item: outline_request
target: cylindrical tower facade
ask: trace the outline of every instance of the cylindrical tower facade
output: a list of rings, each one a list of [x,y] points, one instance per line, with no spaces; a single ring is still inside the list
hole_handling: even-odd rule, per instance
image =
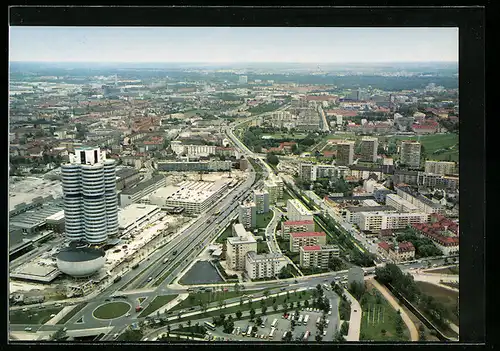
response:
[[[118,233],[118,208],[117,204],[116,183],[116,165],[114,160],[106,160],[104,163],[104,170],[105,192],[106,210],[107,226],[107,230],[108,236],[116,236]]]
[[[65,218],[65,230],[67,238],[72,241],[78,241],[84,238],[85,234],[83,224],[83,219],[81,214],[82,208],[81,185],[81,172],[80,165],[76,164],[66,164],[61,166]]]
[[[106,207],[104,173],[104,167],[100,162],[92,165],[81,165],[82,170],[81,174],[82,184],[83,206],[83,210],[85,233],[85,238],[88,243],[95,244],[105,243],[107,239],[107,230]]]

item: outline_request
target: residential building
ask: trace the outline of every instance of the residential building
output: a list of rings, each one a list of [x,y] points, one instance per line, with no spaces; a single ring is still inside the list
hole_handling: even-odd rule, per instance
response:
[[[339,257],[340,251],[338,245],[315,245],[311,246],[304,246],[300,247],[300,259],[299,263],[302,268],[316,268],[327,269],[329,265],[330,259],[333,257]]]
[[[252,251],[257,253],[257,241],[251,233],[245,231],[243,225],[239,224],[234,224],[235,233],[239,236],[233,237],[228,237],[226,244],[226,259],[227,265],[229,269],[238,271],[245,270],[246,266],[245,264],[245,260],[247,253]],[[235,227],[241,225],[240,229],[236,229]]]
[[[360,223],[361,213],[368,212],[376,212],[395,213],[396,211],[394,207],[388,206],[382,206],[378,204],[375,206],[347,206],[345,209],[345,218],[348,223],[359,225]]]
[[[246,75],[242,75],[238,77],[238,83],[241,84],[247,84],[248,82],[248,77]]]
[[[256,205],[256,210],[258,214],[270,212],[269,211],[269,207],[270,201],[269,192],[265,190],[253,190],[253,200]]]
[[[377,248],[377,252],[382,256],[387,258],[392,261],[396,263],[412,260],[415,258],[415,248],[411,242],[391,243],[383,241],[379,243]]]
[[[299,252],[300,247],[304,246],[325,245],[326,243],[326,234],[323,232],[298,232],[294,233],[290,233],[289,240],[289,248],[291,252]]]
[[[83,147],[75,149],[75,154],[70,154],[69,162],[61,166],[64,205],[66,237],[73,242],[83,240],[91,244],[102,244],[106,242],[109,236],[116,236],[118,232],[118,226],[115,160],[106,159],[106,154],[98,148],[90,148]]]
[[[354,158],[354,150],[355,142],[353,141],[342,141],[344,142],[337,143],[337,150],[336,165],[344,166],[348,166],[353,164]]]
[[[210,161],[193,161],[189,162],[169,161],[162,161],[157,163],[157,170],[162,171],[169,172],[167,171],[186,172],[209,171],[227,171],[231,170],[232,165],[232,161],[223,161],[214,160]]]
[[[408,201],[395,194],[389,194],[387,195],[386,196],[386,205],[395,208],[398,212],[409,213],[419,212],[419,208]]]
[[[425,223],[428,219],[428,215],[424,213],[399,213],[387,212],[363,212],[359,213],[359,227],[361,231],[378,232],[385,229],[401,229],[415,223]]]
[[[255,251],[251,251],[246,254],[245,262],[246,268],[246,272],[249,278],[253,280],[256,279],[268,278],[272,278],[278,275],[283,268],[287,266],[287,261],[284,255],[280,253],[272,253],[262,254],[258,255]]]
[[[394,187],[398,196],[418,207],[419,211],[427,214],[434,213],[442,213],[446,210],[441,204],[435,203],[431,200],[422,195],[417,192],[413,191],[408,185],[399,185]]]
[[[282,222],[281,235],[281,237],[285,239],[289,239],[290,233],[295,232],[314,232],[315,228],[315,224],[313,220],[306,220],[304,221],[288,221]]]
[[[289,199],[287,202],[287,216],[290,222],[291,221],[312,221],[313,219],[313,215],[311,211],[306,208],[304,204],[297,199]]]
[[[441,250],[446,255],[458,253],[459,249],[459,228],[458,224],[447,218],[437,213],[430,214],[430,222],[428,223],[413,224],[412,227],[417,233],[432,240],[435,246]]]
[[[370,162],[374,162],[374,164],[377,160],[378,142],[378,138],[370,137],[363,137],[361,141],[360,161]]]
[[[282,197],[283,190],[282,187],[282,183],[281,186],[281,192],[280,190],[280,186],[273,180],[267,180],[265,181],[264,182],[264,190],[268,192],[269,194],[269,202],[272,204],[276,204],[276,203],[280,197],[280,192]]]
[[[400,163],[408,166],[414,168],[420,168],[421,148],[421,143],[416,141],[410,140],[403,140],[401,144],[400,157]]]
[[[245,228],[246,229],[252,229],[256,227],[256,206],[255,202],[247,202],[239,205],[239,221]]]

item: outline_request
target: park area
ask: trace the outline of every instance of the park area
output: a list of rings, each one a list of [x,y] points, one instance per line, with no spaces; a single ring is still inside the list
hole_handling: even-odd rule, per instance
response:
[[[450,267],[443,268],[437,269],[428,270],[425,272],[429,273],[436,274],[457,275],[459,274],[459,266],[452,266]]]
[[[43,324],[51,319],[51,315],[59,313],[62,309],[62,307],[56,308],[44,308],[42,309],[31,309],[25,312],[21,310],[10,311],[9,318],[10,324]]]
[[[88,304],[85,302],[83,303],[81,303],[76,306],[68,313],[55,324],[64,324],[68,321],[86,306]]]
[[[379,292],[375,289],[371,289],[366,291],[361,299],[363,312],[360,331],[360,340],[373,341],[409,341],[409,332],[401,317],[398,314]]]
[[[428,282],[416,281],[415,283],[423,294],[433,297],[436,302],[441,305],[445,307],[449,312],[449,319],[453,324],[459,325],[458,306],[458,301],[459,293],[455,291],[441,287],[437,285]]]
[[[154,312],[176,298],[179,295],[162,295],[164,296],[159,296],[155,297],[153,301],[143,310],[139,316],[140,317],[145,317]]]
[[[113,319],[118,318],[124,315],[131,310],[131,305],[125,302],[111,302],[100,306],[93,311],[93,316],[98,319]]]

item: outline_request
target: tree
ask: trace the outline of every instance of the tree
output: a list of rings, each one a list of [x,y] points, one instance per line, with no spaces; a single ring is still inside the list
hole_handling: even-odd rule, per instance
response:
[[[259,318],[258,316],[255,322],[256,325],[259,326],[262,324],[262,319],[259,315]]]
[[[342,325],[340,329],[340,334],[342,335],[346,335],[348,334],[349,326],[349,322],[345,321]]]
[[[241,305],[239,306],[242,306],[244,302],[243,298],[240,298],[239,304]]]
[[[63,339],[66,338],[66,333],[63,328],[59,328],[54,334],[53,333],[50,337],[51,340],[58,341]]]
[[[242,314],[241,310],[237,310],[236,313],[236,318],[239,320],[241,318]]]
[[[318,333],[317,333],[315,337],[315,339],[317,342],[321,342],[322,340],[322,335]]]
[[[262,314],[266,314],[267,308],[268,307],[264,305],[261,309]]]
[[[191,327],[191,323],[192,324],[191,320],[188,320],[187,323],[188,327]]]
[[[273,153],[267,153],[266,156],[266,161],[272,165],[277,166],[279,162],[279,161],[278,157]]]
[[[275,302],[272,306],[274,311],[276,312],[278,308],[278,306]]]
[[[304,307],[307,308],[309,307],[309,302],[310,301],[306,300],[304,302]]]
[[[224,322],[225,318],[225,314],[223,313],[220,314],[220,319],[222,323]]]
[[[250,316],[250,320],[253,320],[256,312],[255,311],[252,307],[249,312]]]
[[[384,329],[383,330],[382,328],[381,333],[384,337],[386,334],[386,330]]]
[[[234,291],[237,293],[240,291],[240,287],[239,283],[235,283],[234,287]]]

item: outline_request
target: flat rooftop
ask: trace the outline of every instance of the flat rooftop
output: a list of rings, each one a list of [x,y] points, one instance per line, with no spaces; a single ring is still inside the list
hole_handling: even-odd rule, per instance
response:
[[[176,185],[169,185],[159,189],[149,196],[151,198],[156,197],[164,200],[186,202],[199,203],[204,201],[222,188],[227,185],[228,181],[227,179],[221,179],[215,182],[197,181],[183,181]]]
[[[61,199],[60,199],[44,204],[40,207],[35,208],[27,211],[15,216],[11,217],[9,221],[9,226],[12,225],[19,228],[32,228],[41,225],[45,222],[47,218],[52,217],[57,214],[60,215],[60,212],[63,211],[63,203]]]
[[[288,209],[288,205],[292,205],[301,215],[312,215],[312,212],[307,209],[303,203],[296,199],[289,199],[287,203],[287,211]]]
[[[123,195],[132,195],[137,193],[160,181],[165,178],[165,177],[161,175],[156,175],[158,176],[154,176],[150,179],[143,182],[138,183],[137,185],[131,188],[124,189],[121,193]]]
[[[140,219],[146,216],[159,208],[160,207],[154,205],[140,204],[131,204],[119,210],[118,215],[119,228],[127,228],[134,223]]]
[[[14,181],[13,179],[19,179],[19,177],[12,178],[9,182],[9,211],[14,210],[16,206],[23,203],[28,204],[38,197],[46,197],[50,195],[54,198],[61,198],[63,193],[61,182],[59,181],[55,181],[34,177],[27,177],[18,181]]]

